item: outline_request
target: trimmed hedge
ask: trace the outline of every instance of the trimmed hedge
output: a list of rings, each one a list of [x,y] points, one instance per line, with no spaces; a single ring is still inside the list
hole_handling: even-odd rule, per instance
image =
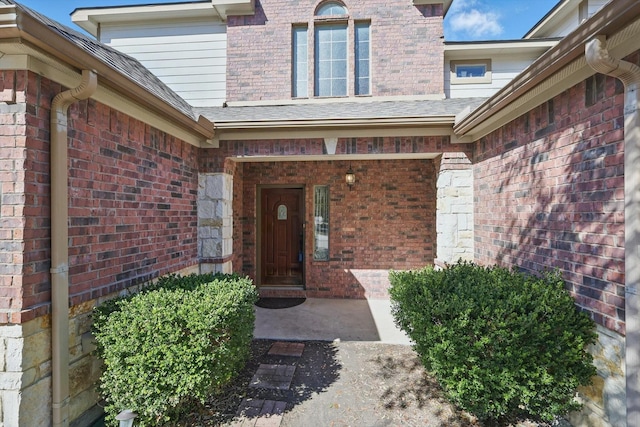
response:
[[[173,276],[163,277],[155,284],[137,294],[109,301],[95,309],[93,327],[97,345],[97,355],[104,361],[104,369],[100,381],[100,391],[106,402],[107,421],[115,425],[114,417],[122,410],[129,409],[137,413],[136,426],[156,426],[178,417],[198,401],[203,402],[212,392],[228,383],[244,366],[248,358],[255,320],[253,305],[257,299],[257,292],[250,279],[237,276],[209,275]]]
[[[525,418],[548,421],[580,407],[575,398],[576,387],[589,384],[596,372],[586,346],[595,342],[594,322],[577,308],[558,273],[547,273],[537,277],[499,267],[482,267],[464,261],[443,270],[428,268],[418,271],[392,272],[390,291],[396,323],[415,343],[414,347],[424,365],[437,379],[452,402],[483,420],[501,421]]]

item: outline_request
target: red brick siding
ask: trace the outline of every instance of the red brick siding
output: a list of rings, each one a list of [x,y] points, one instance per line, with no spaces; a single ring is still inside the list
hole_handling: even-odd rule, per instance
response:
[[[243,273],[256,277],[256,238],[257,216],[255,210],[255,198],[258,186],[268,184],[305,185],[306,224],[313,224],[313,185],[330,185],[330,261],[313,261],[313,227],[307,226],[305,237],[306,296],[314,297],[362,298],[366,296],[382,298],[388,297],[386,290],[388,286],[387,273],[390,268],[404,269],[421,267],[433,263],[435,251],[435,181],[433,160],[417,160],[413,161],[361,161],[244,163],[243,211]],[[351,165],[358,181],[350,191],[344,181],[344,174]]]
[[[488,264],[516,265],[528,271],[537,272],[547,268],[558,268],[566,279],[578,305],[589,312],[596,321],[610,329],[624,333],[624,196],[623,97],[620,84],[615,79],[598,76],[579,84],[482,139],[475,146],[474,164],[475,210],[475,257],[478,262]],[[595,87],[596,80],[603,82],[594,105],[586,101],[587,85]]]
[[[350,13],[349,45],[351,50],[349,58],[349,73],[353,76],[353,20],[371,20],[372,82],[372,96],[443,94],[443,30],[442,5],[413,6],[408,0],[350,0],[344,2]],[[238,101],[287,99],[291,97],[292,52],[291,45],[293,24],[307,24],[309,32],[309,79],[313,82],[313,39],[314,11],[320,2],[316,0],[271,0],[267,2],[256,2],[256,11],[254,16],[229,17],[227,32],[228,43],[227,60],[227,101]],[[354,95],[352,76],[349,85],[349,94]]]
[[[73,305],[115,292],[165,273],[178,270],[197,263],[197,149],[185,143],[92,100],[73,104],[69,111],[69,252],[70,298]],[[24,239],[24,258],[23,271],[13,277],[12,292],[18,289],[22,296],[18,304],[22,315],[13,318],[14,322],[26,321],[49,312],[50,280],[49,123],[50,101],[62,88],[32,73],[17,72],[18,76],[28,77],[25,87],[28,101],[26,119],[26,161],[23,166],[25,176]],[[7,283],[6,274],[2,280]]]

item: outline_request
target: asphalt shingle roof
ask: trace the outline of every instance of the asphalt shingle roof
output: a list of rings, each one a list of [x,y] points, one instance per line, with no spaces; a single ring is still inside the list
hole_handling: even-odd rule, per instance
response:
[[[422,117],[431,117],[455,115],[462,111],[468,106],[474,108],[481,104],[486,98],[459,98],[461,99],[388,101],[316,103],[260,106],[199,107],[195,107],[195,111],[213,122],[258,121],[315,120],[383,118]]]
[[[0,4],[15,5],[20,8],[69,41],[129,78],[137,84],[194,120],[198,119],[191,106],[137,60],[64,25],[45,16],[34,10],[12,0],[0,0]]]
[[[133,81],[190,118],[197,120],[198,115],[202,115],[214,123],[262,121],[314,120],[425,117],[451,116],[459,113],[469,106],[475,108],[483,102],[486,98],[474,98],[431,100],[388,100],[360,102],[297,103],[282,105],[214,107],[193,107],[172,90],[137,60],[88,36],[70,28],[12,0],[0,0],[0,4],[15,5],[69,41]]]

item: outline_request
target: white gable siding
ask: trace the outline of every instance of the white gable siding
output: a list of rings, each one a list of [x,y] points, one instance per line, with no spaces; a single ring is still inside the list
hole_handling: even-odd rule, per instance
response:
[[[226,100],[226,49],[227,45],[226,26],[223,22],[199,21],[166,22],[156,23],[114,25],[102,25],[100,37],[101,41],[137,59],[177,93],[194,106],[220,106]]]
[[[542,36],[547,37],[563,37],[567,35],[577,27],[579,23],[579,12],[577,8],[570,11],[563,20],[555,23],[551,25],[547,28]]]
[[[523,55],[495,55],[490,57],[492,64],[492,79],[491,83],[466,84],[451,84],[450,77],[450,63],[449,59],[445,59],[445,95],[449,98],[490,97],[503,87],[534,61],[536,57]],[[478,57],[484,60],[484,56],[481,53]]]
[[[609,2],[609,0],[590,0],[588,6],[588,16],[590,17],[593,15],[602,8],[605,4]]]

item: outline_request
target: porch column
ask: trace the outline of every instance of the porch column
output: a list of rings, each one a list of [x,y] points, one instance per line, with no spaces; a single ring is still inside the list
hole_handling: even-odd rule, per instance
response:
[[[445,153],[435,160],[439,162],[438,167],[436,187],[437,195],[436,225],[437,239],[436,259],[435,265],[442,267],[448,264],[456,263],[459,259],[473,261],[474,254],[473,192],[473,174],[471,162],[464,153]]]
[[[219,272],[224,273],[230,273],[234,270],[232,265],[233,245],[233,209],[232,205],[233,199],[233,176],[225,173],[218,173],[206,174],[199,174],[198,203],[198,253],[201,273]]]

